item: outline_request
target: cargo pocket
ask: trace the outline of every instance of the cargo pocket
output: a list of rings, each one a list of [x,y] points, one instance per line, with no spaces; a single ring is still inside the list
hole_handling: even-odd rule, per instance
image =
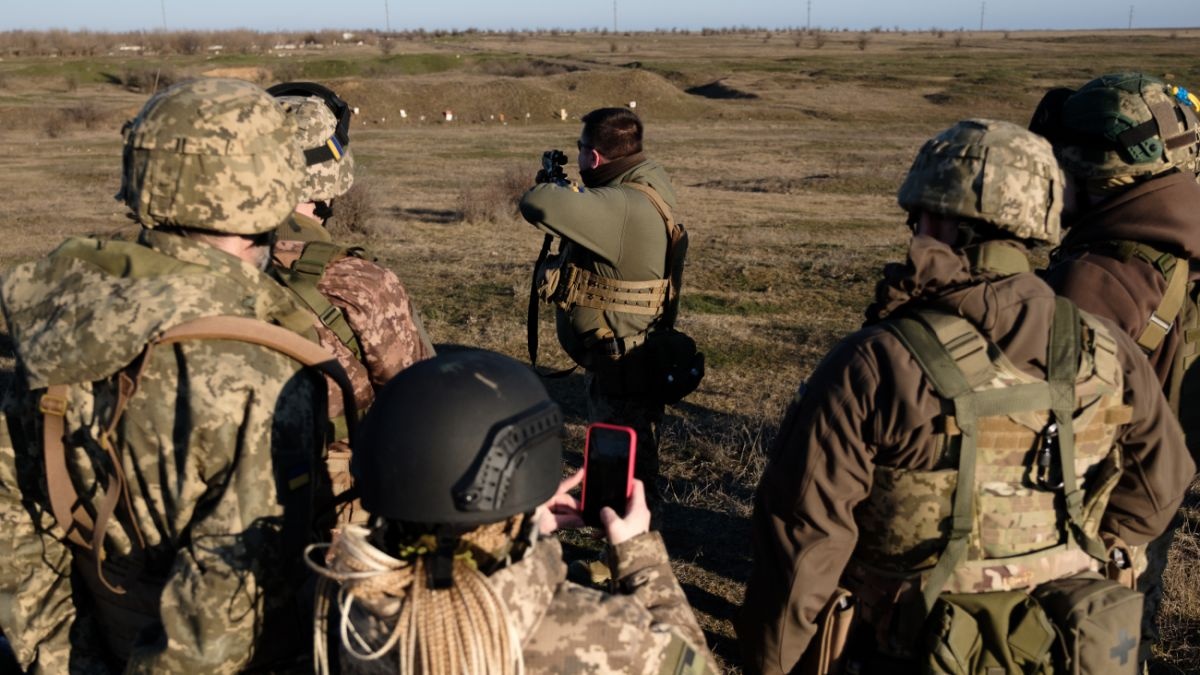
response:
[[[934,606],[928,619],[926,641],[928,663],[924,664],[923,672],[933,675],[971,675],[980,658],[982,647],[982,638],[978,622],[967,610],[941,597]]]

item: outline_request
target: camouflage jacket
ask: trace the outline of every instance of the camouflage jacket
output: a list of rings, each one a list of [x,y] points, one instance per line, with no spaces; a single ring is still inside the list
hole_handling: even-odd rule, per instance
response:
[[[530,673],[658,674],[664,673],[696,674],[717,672],[712,657],[704,643],[704,635],[667,559],[667,551],[658,532],[650,532],[610,548],[610,561],[618,587],[617,593],[606,593],[567,581],[567,567],[562,558],[562,546],[557,539],[543,539],[522,562],[494,573],[489,580],[511,612],[524,646],[525,666]]]
[[[1052,290],[1031,273],[1003,275],[972,270],[965,257],[930,237],[913,237],[907,265],[889,265],[865,328],[843,339],[823,360],[789,406],[757,492],[753,520],[754,567],[736,626],[747,672],[789,673],[806,650],[815,631],[815,619],[832,595],[859,539],[854,511],[871,493],[876,466],[928,471],[944,468],[943,437],[934,424],[944,405],[910,352],[879,321],[910,303],[963,315],[1003,352],[1019,371],[1044,379],[1047,343],[1055,296]],[[1144,544],[1166,529],[1195,471],[1178,427],[1151,369],[1134,342],[1114,327],[1126,403],[1132,407],[1132,420],[1117,432],[1126,470],[1111,497],[1100,528],[1133,544]]]
[[[247,665],[306,653],[297,598],[304,572],[300,559],[315,490],[329,491],[316,466],[324,440],[325,386],[293,361],[269,349],[234,341],[191,341],[153,350],[112,439],[127,482],[129,507],[119,507],[108,527],[103,553],[105,576],[129,591],[116,597],[83,580],[96,558],[65,541],[48,503],[40,438],[39,389],[51,384],[71,384],[66,415],[68,471],[84,505],[94,514],[111,467],[99,441],[115,400],[114,376],[138,358],[149,338],[190,319],[216,315],[252,317],[303,331],[310,320],[283,289],[253,267],[205,244],[147,229],[139,243],[68,240],[45,260],[8,270],[0,287],[4,313],[13,337],[22,382],[6,398],[0,440],[0,624],[24,667],[33,672],[237,672]]]
[[[665,274],[667,235],[663,219],[648,198],[637,191],[619,186],[625,182],[636,182],[652,187],[673,210],[677,206],[676,194],[663,166],[639,155],[610,163],[616,168],[624,160],[642,159],[603,185],[585,188],[564,187],[549,183],[537,185],[523,196],[519,206],[523,217],[538,228],[569,242],[569,259],[581,268],[607,278],[631,281],[661,279]],[[597,339],[632,336],[646,330],[655,317],[575,306],[570,312],[559,309],[556,315],[558,338],[565,351],[578,362],[586,362],[586,348]]]

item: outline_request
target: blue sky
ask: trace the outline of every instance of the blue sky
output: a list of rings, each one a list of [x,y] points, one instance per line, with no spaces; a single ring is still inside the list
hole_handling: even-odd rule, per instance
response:
[[[612,27],[613,0],[561,0],[554,2],[523,0],[292,0],[91,0],[6,0],[7,8],[0,12],[0,30],[61,28],[116,31],[160,29],[164,21],[161,3],[165,3],[167,25],[173,29],[217,29],[242,27],[263,30],[300,30],[322,28],[384,28],[386,2],[393,29],[478,28],[499,29]],[[1200,27],[1200,0],[1102,0],[1054,2],[1043,0],[992,0],[986,4],[985,29],[1018,29],[1125,28],[1134,5],[1134,27]],[[629,31],[676,27],[693,29],[738,25],[780,27],[805,25],[807,0],[618,0],[618,28]],[[812,0],[812,25],[822,27],[926,29],[932,27],[977,29],[980,23],[980,0]]]

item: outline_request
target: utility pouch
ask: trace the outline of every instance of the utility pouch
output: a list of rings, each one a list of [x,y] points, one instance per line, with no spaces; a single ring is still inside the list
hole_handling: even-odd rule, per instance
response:
[[[1143,594],[1091,572],[1045,583],[1035,589],[1033,595],[1051,618],[1059,634],[1054,656],[1056,672],[1072,675],[1133,675],[1138,672],[1138,649],[1143,606]]]
[[[923,672],[934,674],[963,675],[1048,674],[1052,672],[1051,652],[1055,641],[1055,631],[1045,613],[1034,599],[1022,590],[1001,592],[941,595],[935,604],[926,624]]]
[[[542,302],[551,303],[557,303],[561,294],[560,289],[565,291],[569,286],[569,279],[563,279],[564,274],[568,274],[572,267],[565,264],[566,256],[561,252],[546,257],[539,265],[535,271],[535,286],[538,297]]]
[[[856,611],[856,602],[854,596],[846,589],[838,588],[829,602],[817,618],[817,632],[800,662],[797,671],[800,675],[834,675],[844,672],[845,666],[843,657],[847,655],[847,648]]]
[[[670,328],[650,333],[639,351],[650,375],[649,386],[650,397],[667,405],[676,403],[695,390],[703,379],[705,372],[704,354],[698,351],[695,341],[683,332]]]

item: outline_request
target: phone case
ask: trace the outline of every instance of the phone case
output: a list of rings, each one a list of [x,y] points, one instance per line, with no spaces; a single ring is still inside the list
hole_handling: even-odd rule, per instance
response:
[[[585,433],[584,464],[585,473],[588,467],[592,432],[592,428],[604,428],[628,432],[630,440],[629,456],[626,481],[626,501],[632,496],[634,467],[636,459],[637,441],[637,432],[631,427],[595,422],[589,424]],[[581,490],[580,507],[581,511],[587,511],[587,481],[585,477]]]

